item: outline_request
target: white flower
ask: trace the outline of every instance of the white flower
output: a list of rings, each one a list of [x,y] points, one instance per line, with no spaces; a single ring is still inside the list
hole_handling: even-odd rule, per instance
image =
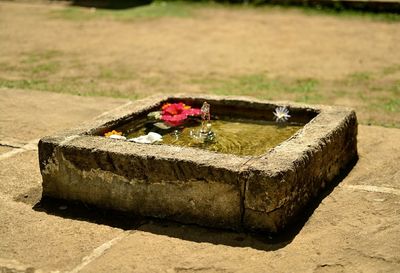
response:
[[[109,138],[114,139],[126,140],[126,137],[120,135],[114,134],[112,135],[110,135]]]
[[[162,141],[162,135],[159,134],[154,132],[151,132],[146,135],[141,136],[134,138],[129,139],[126,141],[129,141],[137,143],[147,144],[151,144],[158,141]]]
[[[289,114],[289,110],[285,107],[277,107],[273,113],[275,117],[275,121],[278,122],[286,122],[291,116]]]

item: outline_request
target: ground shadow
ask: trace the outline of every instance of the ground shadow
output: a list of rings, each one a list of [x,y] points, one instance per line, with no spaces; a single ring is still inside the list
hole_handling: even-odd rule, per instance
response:
[[[356,158],[346,169],[341,172],[329,186],[305,208],[301,216],[291,225],[284,230],[277,234],[271,233],[266,233],[235,231],[201,227],[196,225],[190,225],[169,221],[145,217],[140,217],[114,210],[102,209],[80,202],[73,202],[45,197],[32,208],[35,210],[70,219],[88,221],[94,223],[106,225],[127,230],[139,230],[195,242],[206,242],[217,245],[220,244],[236,247],[248,247],[259,250],[268,251],[276,250],[284,247],[290,243],[299,233],[315,210],[319,205],[349,173],[358,160]]]
[[[150,4],[153,0],[72,0],[72,5],[76,6],[87,7],[91,7],[105,9],[124,9],[137,7]]]
[[[400,13],[400,3],[393,1],[373,1],[355,0],[351,1],[345,0],[328,1],[314,0],[265,0],[255,4],[262,5],[294,6],[309,8],[329,11],[338,12],[349,11],[353,11],[375,13]]]

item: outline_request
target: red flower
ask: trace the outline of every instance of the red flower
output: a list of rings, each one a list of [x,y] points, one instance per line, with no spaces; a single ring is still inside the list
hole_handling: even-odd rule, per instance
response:
[[[183,104],[185,103],[179,102],[181,103],[171,103],[173,104],[168,103],[164,105],[163,104],[161,119],[168,124],[172,126],[178,126],[182,124],[186,120],[188,116],[196,116],[201,114],[201,110],[200,109],[192,108],[190,106]]]

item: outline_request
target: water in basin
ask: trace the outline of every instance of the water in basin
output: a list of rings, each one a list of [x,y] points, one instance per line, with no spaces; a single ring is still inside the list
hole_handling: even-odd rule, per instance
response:
[[[196,126],[184,127],[164,132],[156,131],[163,134],[163,140],[160,144],[174,145],[199,148],[220,153],[232,154],[242,156],[256,156],[265,153],[270,149],[289,138],[305,125],[301,124],[288,122],[283,125],[270,121],[255,120],[231,119],[228,118],[224,119],[212,120],[212,129],[216,136],[213,142],[202,143],[197,141],[190,136],[190,132],[196,129],[200,125]],[[145,119],[123,133],[128,139],[149,133],[148,127],[145,126],[146,120]]]

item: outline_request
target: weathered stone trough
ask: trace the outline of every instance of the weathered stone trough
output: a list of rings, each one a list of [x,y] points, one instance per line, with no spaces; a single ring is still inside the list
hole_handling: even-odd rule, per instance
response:
[[[131,143],[102,137],[105,132],[143,117],[167,101],[183,101],[189,104],[199,104],[206,100],[212,105],[213,113],[248,118],[272,120],[272,111],[282,104],[239,97],[225,97],[207,96],[201,97],[173,96],[144,99],[111,111],[90,122],[71,130],[41,139],[39,143],[40,168],[43,179],[43,195],[68,200],[77,200],[104,208],[111,208],[139,215],[170,219],[185,223],[194,223],[205,226],[235,229],[259,230],[275,232],[280,231],[300,215],[308,203],[314,199],[328,183],[332,182],[338,174],[357,158],[357,121],[355,112],[346,108],[323,106],[313,106],[291,103],[287,105],[294,121],[306,123],[295,135],[260,156],[237,156],[194,148],[165,145],[151,145]]]

